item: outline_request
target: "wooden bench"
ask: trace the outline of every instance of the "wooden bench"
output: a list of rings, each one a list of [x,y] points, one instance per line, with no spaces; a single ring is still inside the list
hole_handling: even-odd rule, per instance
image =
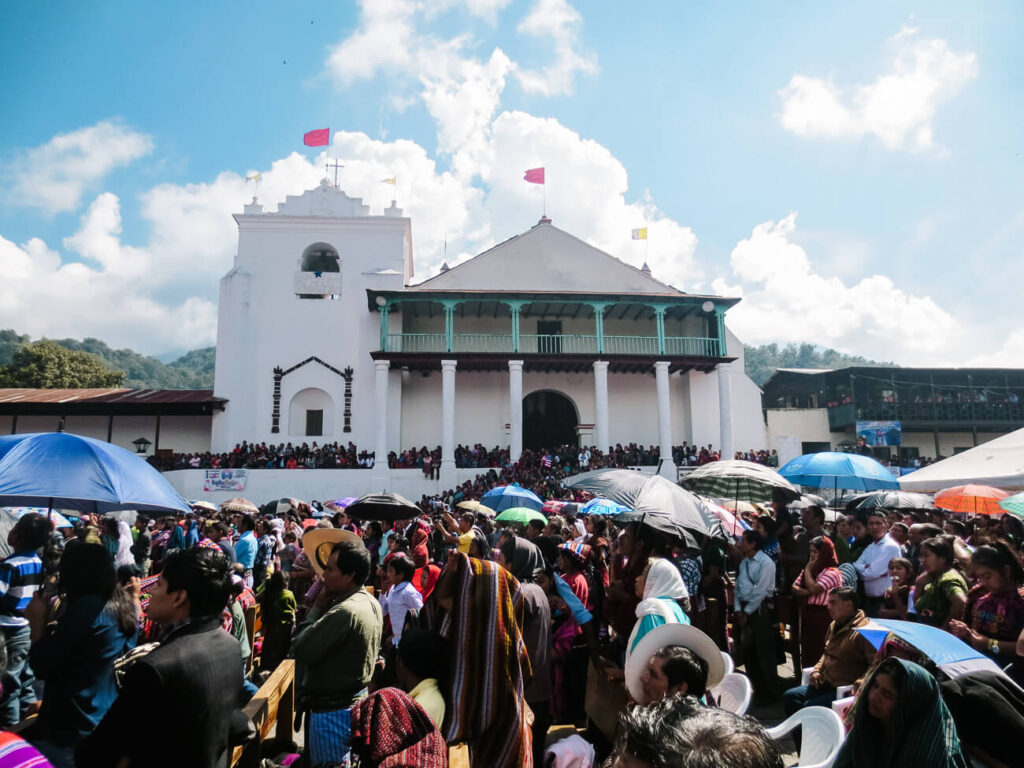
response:
[[[246,664],[246,675],[251,673],[255,656],[255,647],[256,633],[262,629],[261,614],[259,603],[256,603],[244,610],[244,617],[249,648],[249,655]]]
[[[272,735],[280,741],[287,742],[292,740],[295,709],[295,686],[294,682],[295,662],[291,659],[283,660],[274,672],[260,688],[243,710],[256,726],[257,738],[249,744],[234,749],[231,766],[259,766],[261,744]]]

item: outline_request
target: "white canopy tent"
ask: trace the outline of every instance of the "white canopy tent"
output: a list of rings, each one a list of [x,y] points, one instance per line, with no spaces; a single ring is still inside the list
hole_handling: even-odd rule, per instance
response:
[[[898,479],[902,490],[932,492],[953,486],[969,483],[977,483],[1009,490],[1024,490],[1024,428],[995,439],[964,452],[913,472]]]

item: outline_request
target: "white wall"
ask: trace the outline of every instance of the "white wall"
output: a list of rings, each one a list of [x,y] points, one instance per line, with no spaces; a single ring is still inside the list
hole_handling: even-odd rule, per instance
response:
[[[828,443],[835,449],[846,437],[841,433],[833,433],[829,431],[827,409],[766,409],[768,444],[769,448],[778,451],[780,466],[802,454],[801,446],[802,442],[817,442]]]
[[[159,447],[181,453],[210,451],[211,415],[165,415],[161,417]],[[156,415],[118,415],[114,417],[111,443],[134,452],[132,441],[142,437],[156,443]],[[65,420],[65,431],[71,433],[106,441],[109,419],[108,415],[72,415]],[[48,415],[22,415],[17,419],[17,434],[56,431],[59,417]],[[0,435],[12,434],[13,416],[0,416]],[[150,446],[150,454],[155,447]]]

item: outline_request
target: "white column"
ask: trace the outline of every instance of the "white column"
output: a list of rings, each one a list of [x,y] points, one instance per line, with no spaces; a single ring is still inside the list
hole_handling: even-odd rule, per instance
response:
[[[731,409],[732,402],[731,393],[731,363],[721,363],[716,368],[718,383],[720,414],[720,455],[723,460],[732,459],[735,453],[733,438],[732,416]]]
[[[672,459],[670,391],[669,382],[669,369],[670,363],[666,361],[655,361],[655,366],[658,408],[659,443],[661,459],[658,472],[670,479],[675,480],[675,466]]]
[[[442,360],[442,449],[440,475],[440,480],[444,490],[453,487],[455,476],[455,461],[454,457],[455,441],[454,419],[455,413],[455,375],[457,360]]]
[[[522,384],[523,360],[510,360],[508,364],[509,368],[509,396],[510,414],[509,418],[510,430],[510,457],[513,462],[518,461],[522,453],[523,427],[522,398]]]
[[[389,480],[387,432],[388,428],[388,390],[390,362],[386,360],[376,360],[375,365],[375,395],[377,416],[375,450],[375,460],[373,470],[373,480],[375,488],[379,485],[381,490],[387,490]]]
[[[593,364],[595,392],[595,439],[596,447],[606,453],[610,447],[609,432],[608,387],[607,374],[609,365],[607,361],[595,361]]]

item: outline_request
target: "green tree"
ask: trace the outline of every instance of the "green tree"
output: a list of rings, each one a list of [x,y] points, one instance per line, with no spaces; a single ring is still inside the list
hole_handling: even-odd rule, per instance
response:
[[[9,365],[0,368],[0,386],[20,388],[66,388],[117,387],[121,385],[125,377],[123,372],[110,369],[95,355],[80,351],[70,350],[53,341],[45,340],[21,346],[14,354]]]

